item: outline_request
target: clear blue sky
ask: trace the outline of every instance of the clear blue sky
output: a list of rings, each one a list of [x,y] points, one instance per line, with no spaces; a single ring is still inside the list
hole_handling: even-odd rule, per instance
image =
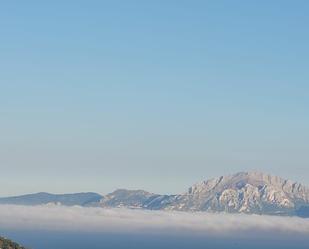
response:
[[[263,171],[309,184],[309,1],[95,1],[29,1],[1,1],[0,8],[0,144],[1,195],[42,191],[59,192],[92,191],[106,193],[120,187],[131,188],[140,188],[159,193],[176,193],[185,191],[192,183],[210,177],[242,171],[253,170]]]

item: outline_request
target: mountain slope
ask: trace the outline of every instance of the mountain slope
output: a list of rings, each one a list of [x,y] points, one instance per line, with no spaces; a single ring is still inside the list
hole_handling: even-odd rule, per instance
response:
[[[87,193],[65,194],[52,194],[41,192],[42,193],[31,194],[19,196],[11,197],[0,198],[0,204],[4,204],[25,205],[40,205],[45,204],[52,203],[70,206],[75,205],[80,205],[82,206],[87,204],[87,203],[100,201],[99,200],[103,197],[101,195],[94,193]]]
[[[154,194],[141,190],[133,190],[119,189],[103,197],[97,205],[97,206],[106,207],[119,207],[138,208],[145,208],[151,200],[158,198],[161,195]]]

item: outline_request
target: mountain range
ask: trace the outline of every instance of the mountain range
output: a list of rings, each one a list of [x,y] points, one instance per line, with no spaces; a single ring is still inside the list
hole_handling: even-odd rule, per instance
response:
[[[223,176],[200,182],[192,186],[184,194],[170,195],[161,195],[152,193],[142,190],[133,190],[119,189],[111,193],[104,196],[96,193],[82,193],[58,195],[46,193],[39,193],[20,196],[0,198],[0,204],[31,205],[57,204],[70,206],[77,205],[91,207],[113,208],[118,207],[154,210],[169,210],[194,212],[198,211],[217,212],[260,214],[309,217],[309,188],[301,184],[275,176],[270,175],[258,172],[241,172],[236,174],[227,176]]]

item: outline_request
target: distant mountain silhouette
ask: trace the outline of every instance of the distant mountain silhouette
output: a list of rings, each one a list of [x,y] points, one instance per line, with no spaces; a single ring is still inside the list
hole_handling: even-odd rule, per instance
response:
[[[65,205],[69,206],[78,205],[84,206],[88,203],[95,202],[99,201],[102,197],[102,196],[96,193],[86,193],[64,194],[53,194],[42,192],[38,193],[19,196],[0,198],[0,204],[4,204],[27,205],[39,205],[52,203],[57,204]]]

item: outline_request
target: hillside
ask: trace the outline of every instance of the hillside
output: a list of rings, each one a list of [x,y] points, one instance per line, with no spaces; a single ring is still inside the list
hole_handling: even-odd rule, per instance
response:
[[[23,247],[16,243],[8,239],[1,237],[0,238],[0,248],[3,249],[25,249],[27,248]]]

